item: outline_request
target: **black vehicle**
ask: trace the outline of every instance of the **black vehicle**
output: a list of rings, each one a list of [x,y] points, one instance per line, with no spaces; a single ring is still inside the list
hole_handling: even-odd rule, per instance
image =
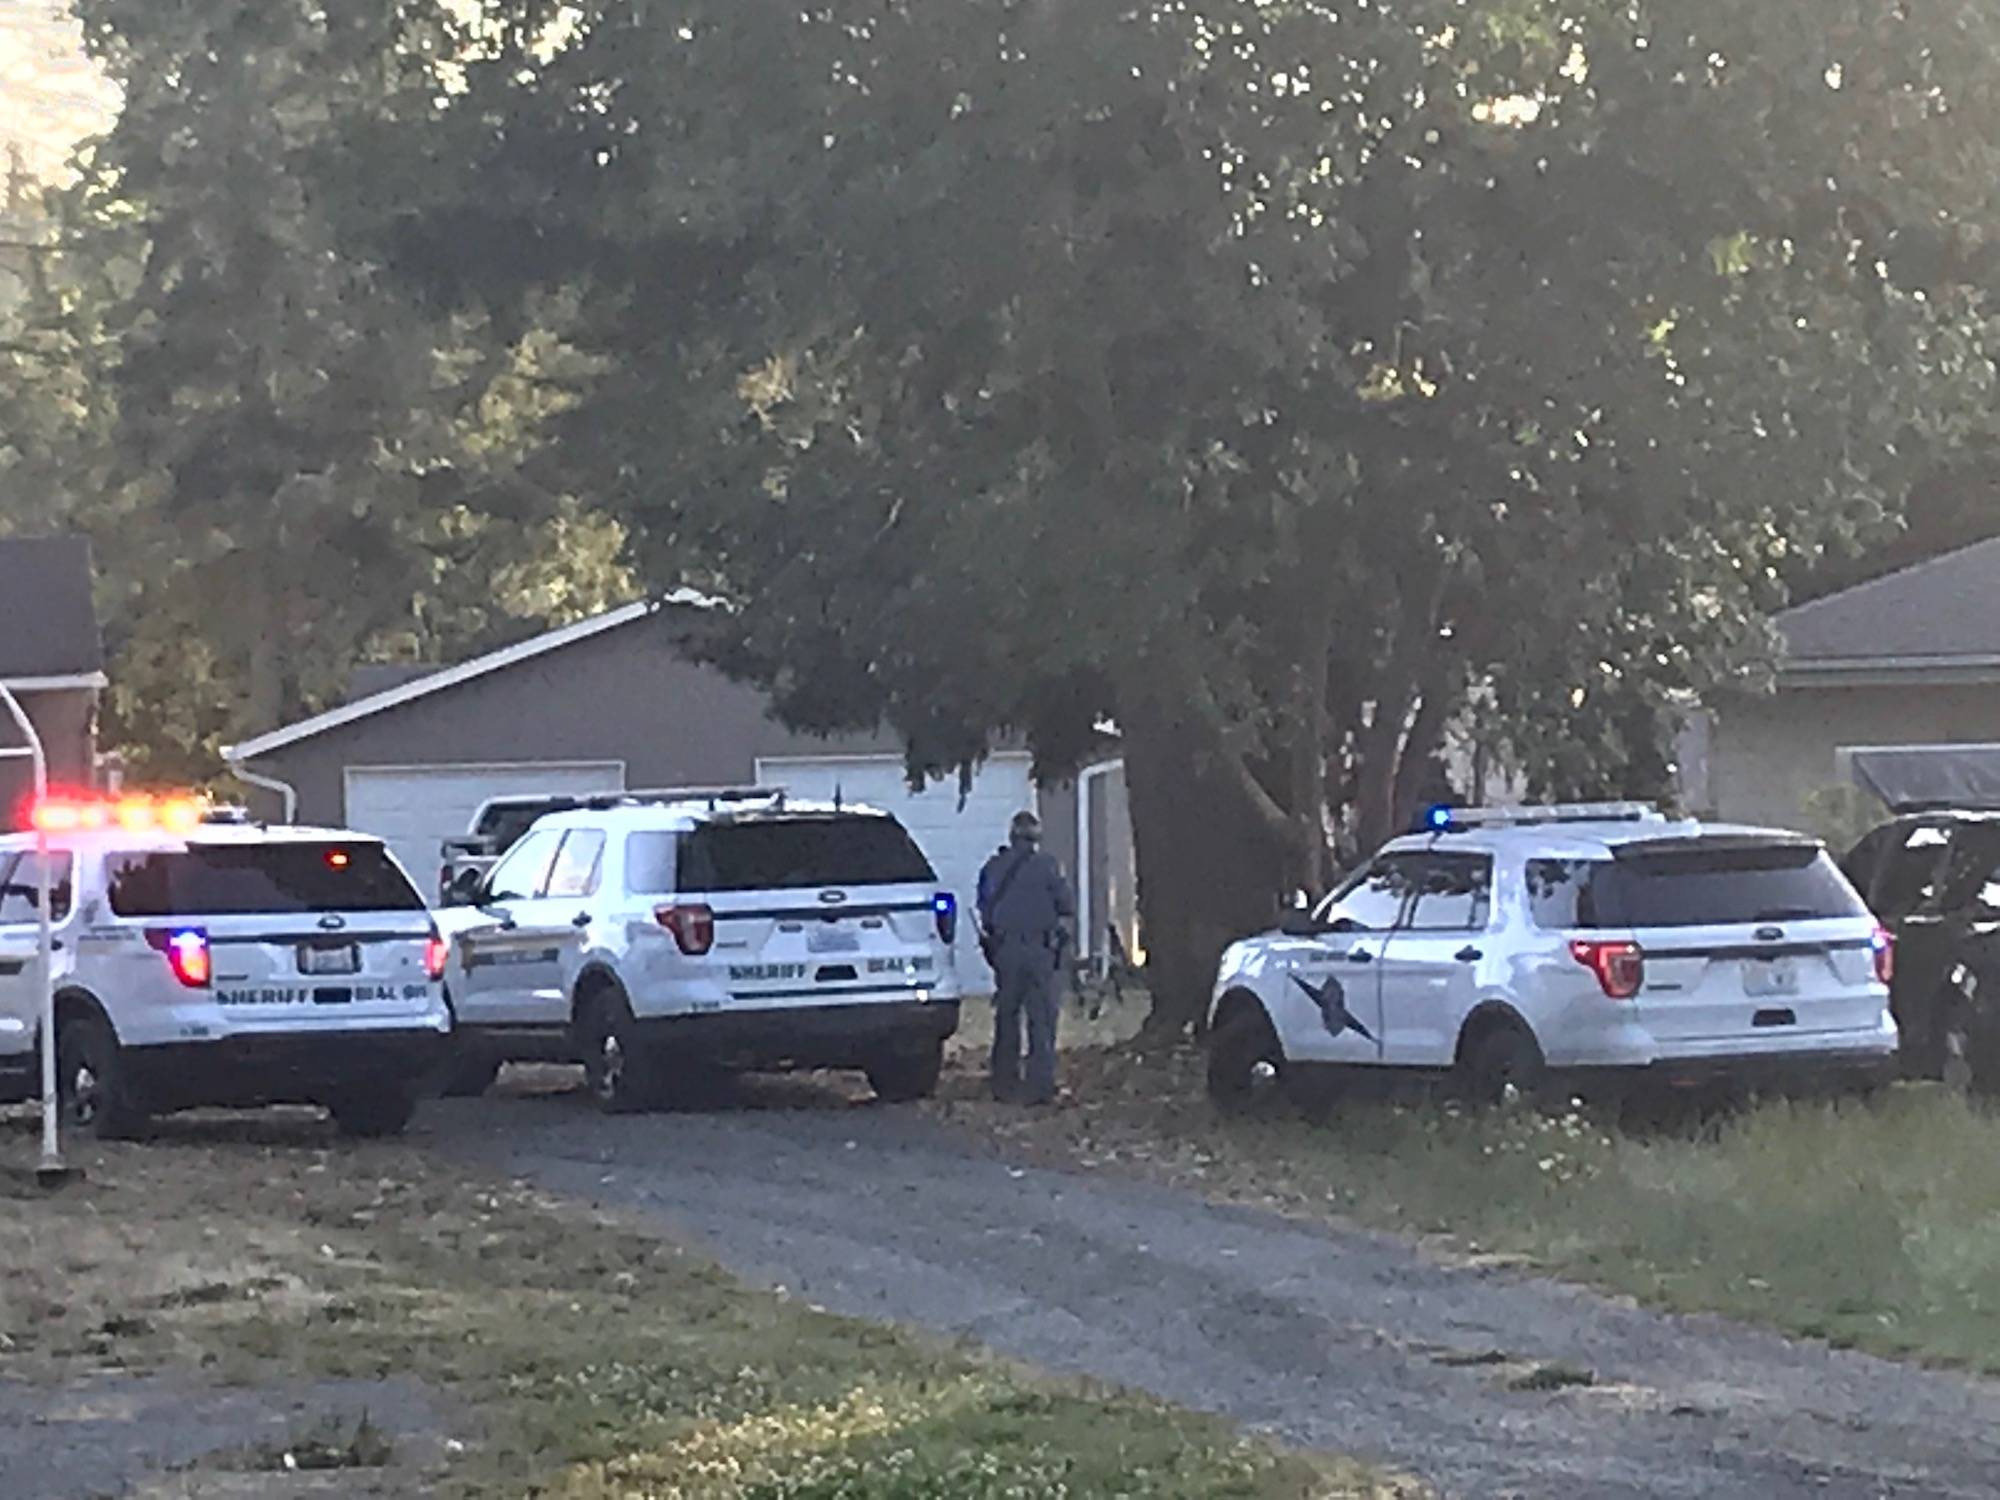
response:
[[[2000,810],[1965,808],[1907,812],[1866,835],[1843,860],[1844,871],[1897,940],[1891,1006],[1902,1036],[1903,1071],[1909,1076],[1942,1079],[1956,1087],[2000,1093]]]

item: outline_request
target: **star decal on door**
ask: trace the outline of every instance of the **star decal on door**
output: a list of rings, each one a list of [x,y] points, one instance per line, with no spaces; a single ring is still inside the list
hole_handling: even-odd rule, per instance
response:
[[[1328,1032],[1336,1038],[1351,1030],[1372,1043],[1376,1041],[1372,1034],[1346,1007],[1344,990],[1336,978],[1329,975],[1320,987],[1316,987],[1298,975],[1291,975],[1293,982],[1318,1005]]]

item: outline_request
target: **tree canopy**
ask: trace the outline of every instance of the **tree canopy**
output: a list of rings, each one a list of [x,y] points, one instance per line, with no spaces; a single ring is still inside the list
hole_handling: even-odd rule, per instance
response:
[[[1990,440],[1996,26],[1990,6],[1825,0],[1180,0],[1112,5],[835,0],[794,10],[715,0],[318,5],[85,0],[93,38],[131,92],[66,216],[69,275],[106,286],[42,327],[90,346],[89,443],[110,496],[211,605],[226,570],[230,608],[186,619],[250,713],[331,690],[321,669],[422,619],[435,636],[522,567],[574,604],[614,590],[622,542],[646,579],[701,581],[738,602],[709,650],[809,729],[891,722],[920,774],[952,774],[1015,729],[1059,772],[1114,723],[1123,735],[1163,1019],[1190,1016],[1215,946],[1401,823],[1434,783],[1446,730],[1506,752],[1538,791],[1658,787],[1670,718],[1694,694],[1754,677],[1768,660],[1767,616],[1794,569],[1891,527],[1909,488]],[[550,549],[551,525],[588,541]]]

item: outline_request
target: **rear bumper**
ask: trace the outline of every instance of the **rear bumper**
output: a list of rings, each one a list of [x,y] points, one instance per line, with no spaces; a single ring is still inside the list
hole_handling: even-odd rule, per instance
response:
[[[957,1030],[960,1009],[957,1000],[911,1000],[793,1008],[722,1011],[638,1020],[641,1039],[677,1057],[693,1058],[723,1066],[750,1069],[861,1067],[888,1051],[940,1043]]]
[[[1893,1050],[1855,1048],[1847,1049],[1671,1058],[1636,1067],[1580,1067],[1551,1070],[1553,1081],[1587,1095],[1654,1090],[1691,1090],[1722,1087],[1775,1092],[1882,1086],[1898,1076],[1898,1060]]]
[[[448,1035],[427,1027],[342,1033],[242,1034],[210,1041],[127,1047],[121,1056],[133,1086],[150,1107],[163,1110],[190,1107],[322,1102],[350,1088],[422,1090],[439,1073],[451,1041]]]

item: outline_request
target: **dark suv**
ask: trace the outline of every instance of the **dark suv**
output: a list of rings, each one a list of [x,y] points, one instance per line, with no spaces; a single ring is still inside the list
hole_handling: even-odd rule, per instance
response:
[[[1867,834],[1843,860],[1844,871],[1897,940],[1891,1007],[1901,1032],[1903,1071],[1909,1076],[1939,1078],[1956,1087],[1987,1093],[2000,1092],[2000,810],[1965,808],[1907,812]]]

